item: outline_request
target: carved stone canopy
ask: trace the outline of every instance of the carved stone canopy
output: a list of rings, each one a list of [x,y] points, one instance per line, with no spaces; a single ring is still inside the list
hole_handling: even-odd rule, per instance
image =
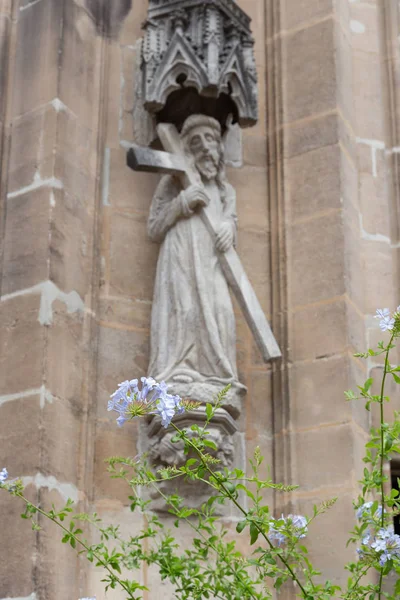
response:
[[[142,49],[141,65],[143,80],[143,90],[142,95],[144,106],[150,113],[158,113],[164,108],[171,93],[194,88],[201,97],[217,99],[222,97],[229,98],[235,106],[234,116],[242,128],[256,124],[258,114],[257,99],[257,79],[253,47],[254,43],[250,28],[250,19],[236,4],[233,0],[150,0],[147,20],[143,26],[145,33]]]

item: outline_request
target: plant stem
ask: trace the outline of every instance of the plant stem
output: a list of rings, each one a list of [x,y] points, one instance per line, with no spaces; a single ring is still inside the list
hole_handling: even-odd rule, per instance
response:
[[[384,488],[384,476],[383,472],[384,468],[384,432],[383,428],[384,422],[384,394],[386,377],[389,369],[389,355],[394,335],[392,334],[388,345],[385,352],[385,356],[384,371],[381,384],[380,397],[379,405],[380,403],[380,484],[381,506],[381,527],[384,528],[385,499]],[[382,592],[383,572],[383,568],[381,568],[379,581],[378,596],[379,600],[381,600]]]
[[[88,552],[91,552],[96,560],[103,566],[118,583],[129,595],[132,600],[136,600],[132,594],[127,586],[119,578],[113,571],[103,560],[99,555],[95,552],[84,542],[80,539],[73,533],[69,530],[60,522],[58,520],[42,509],[26,499],[21,493],[18,492],[14,494],[20,498],[24,501],[26,505],[30,505],[34,507],[38,513],[47,518],[58,526],[66,533],[70,536]]]
[[[248,517],[248,513],[237,501],[216,475],[209,467],[202,452],[191,441],[186,435],[185,438],[186,442],[192,447],[199,457],[204,467],[214,479],[216,479],[220,488],[224,491],[226,495],[246,518]],[[282,555],[278,555],[288,571],[293,581],[297,583],[305,599],[309,596],[298,578],[286,560]],[[269,545],[270,549],[274,549],[274,546],[260,526],[254,521],[252,521],[259,532]],[[173,422],[170,423],[176,431],[181,434],[181,430],[175,426]]]

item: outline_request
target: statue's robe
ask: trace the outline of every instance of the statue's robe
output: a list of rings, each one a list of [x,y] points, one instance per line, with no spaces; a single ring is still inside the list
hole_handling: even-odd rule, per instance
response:
[[[177,178],[169,175],[162,178],[152,201],[147,231],[152,240],[161,243],[156,274],[151,325],[151,355],[148,374],[157,379],[171,383],[207,382],[220,389],[224,385],[238,382],[236,363],[236,338],[234,314],[227,282],[221,269],[215,244],[198,213],[185,217],[182,213],[182,203],[179,196],[182,190]],[[232,186],[227,183],[210,200],[210,205],[206,208],[215,223],[228,222],[231,226],[236,240],[236,195]]]

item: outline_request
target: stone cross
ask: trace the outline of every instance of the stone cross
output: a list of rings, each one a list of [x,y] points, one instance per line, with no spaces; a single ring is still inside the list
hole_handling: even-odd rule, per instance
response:
[[[281,357],[281,352],[253,289],[233,245],[228,251],[219,253],[219,260],[224,274],[241,308],[263,358],[265,362]],[[184,189],[195,183],[199,184],[199,175],[188,163],[186,159],[179,134],[175,126],[170,124],[158,124],[157,131],[160,139],[166,152],[154,150],[134,145],[128,150],[127,161],[128,166],[134,170],[141,171],[174,174],[179,176]],[[210,235],[216,239],[218,228],[205,210],[201,208],[200,215]]]

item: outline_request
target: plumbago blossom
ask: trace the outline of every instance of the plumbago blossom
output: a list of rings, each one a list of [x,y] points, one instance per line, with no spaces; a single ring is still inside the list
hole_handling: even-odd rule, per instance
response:
[[[0,472],[0,484],[4,483],[8,478],[8,472],[6,468],[3,468]]]
[[[366,536],[362,539],[361,548],[356,549],[361,558],[362,557],[368,556],[379,559],[379,564],[383,566],[390,560],[400,560],[400,536],[394,533],[393,525],[386,528],[381,528],[374,537],[371,532],[367,532]]]
[[[367,519],[369,518],[373,520],[374,519],[380,519],[382,516],[382,506],[378,505],[372,516],[371,512],[371,509],[374,504],[374,502],[370,501],[365,503],[357,509],[356,515],[358,519],[366,518]]]
[[[283,516],[279,519],[271,519],[270,524],[270,528],[268,534],[270,541],[276,543],[280,546],[287,542],[289,534],[298,539],[301,539],[306,537],[308,530],[307,526],[308,524],[307,519],[301,515],[294,515],[290,514],[286,517]]]
[[[164,381],[157,383],[152,377],[141,377],[141,389],[139,389],[139,379],[127,380],[119,384],[117,390],[111,395],[111,399],[108,403],[108,410],[117,412],[119,416],[116,420],[120,428],[127,420],[137,416],[142,416],[151,414],[158,415],[161,419],[162,424],[166,429],[175,415],[183,413],[186,410],[184,404],[179,396],[168,394],[168,386]]]
[[[374,318],[380,319],[379,326],[383,332],[393,330],[395,325],[395,318],[400,312],[400,306],[398,306],[393,316],[391,314],[389,308],[377,309],[376,314]]]

